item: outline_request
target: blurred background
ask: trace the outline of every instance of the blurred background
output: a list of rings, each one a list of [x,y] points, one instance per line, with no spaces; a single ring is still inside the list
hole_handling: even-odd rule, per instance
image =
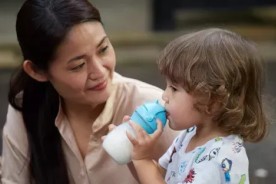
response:
[[[163,78],[160,76],[156,67],[155,60],[159,53],[169,41],[185,33],[204,28],[215,27],[225,28],[239,33],[257,43],[260,51],[266,63],[266,80],[264,94],[266,111],[271,121],[270,132],[266,139],[259,143],[255,144],[246,144],[248,154],[250,162],[250,171],[251,183],[256,184],[276,184],[276,178],[276,112],[275,108],[276,104],[276,8],[276,0],[138,0],[90,0],[100,10],[106,31],[111,39],[117,55],[117,66],[116,70],[123,75],[139,79],[158,86],[164,88]],[[16,15],[24,0],[0,0],[0,125],[1,131],[5,122],[7,107],[7,95],[9,83],[9,78],[12,72],[21,62],[21,54],[16,40],[15,27]],[[3,149],[0,143],[0,151]]]

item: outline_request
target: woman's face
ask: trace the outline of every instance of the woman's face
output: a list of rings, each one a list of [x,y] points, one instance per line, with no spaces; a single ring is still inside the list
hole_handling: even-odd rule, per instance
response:
[[[66,104],[87,105],[96,106],[105,102],[109,97],[111,90],[111,83],[116,61],[114,50],[105,32],[101,23],[94,21],[96,22],[88,22],[79,24],[72,28],[61,45],[57,48],[56,57],[50,65],[47,75],[49,80],[62,98]]]

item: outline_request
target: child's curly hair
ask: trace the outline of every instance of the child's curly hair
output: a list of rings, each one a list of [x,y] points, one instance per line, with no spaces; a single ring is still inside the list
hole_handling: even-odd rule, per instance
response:
[[[263,79],[263,62],[254,44],[237,34],[227,30],[214,28],[200,31],[182,36],[174,40],[167,45],[161,54],[157,62],[161,73],[174,83],[179,84],[189,93],[195,95],[199,101],[194,105],[197,109],[208,113],[214,103],[220,104],[219,109],[214,115],[214,119],[222,129],[231,134],[238,134],[246,141],[255,142],[261,140],[266,134],[267,124],[263,109],[261,94]]]

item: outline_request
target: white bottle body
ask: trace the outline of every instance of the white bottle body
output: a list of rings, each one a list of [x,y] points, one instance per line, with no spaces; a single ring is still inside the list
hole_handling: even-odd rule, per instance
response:
[[[125,122],[118,126],[107,135],[103,143],[103,147],[110,156],[119,164],[125,164],[131,161],[131,153],[133,148],[132,144],[129,140],[126,134],[126,132],[130,133],[131,135],[135,137],[135,135],[134,131],[130,125],[126,122]]]

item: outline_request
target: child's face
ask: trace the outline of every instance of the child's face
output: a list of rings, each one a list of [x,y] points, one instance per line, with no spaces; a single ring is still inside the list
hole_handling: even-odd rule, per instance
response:
[[[162,97],[165,102],[165,106],[167,113],[167,117],[169,121],[169,126],[174,130],[180,130],[189,128],[195,125],[197,125],[203,122],[205,118],[206,118],[204,114],[198,111],[194,106],[195,102],[196,102],[194,97],[190,94],[185,91],[185,89],[179,85],[172,84],[168,79],[167,81],[167,85]]]

